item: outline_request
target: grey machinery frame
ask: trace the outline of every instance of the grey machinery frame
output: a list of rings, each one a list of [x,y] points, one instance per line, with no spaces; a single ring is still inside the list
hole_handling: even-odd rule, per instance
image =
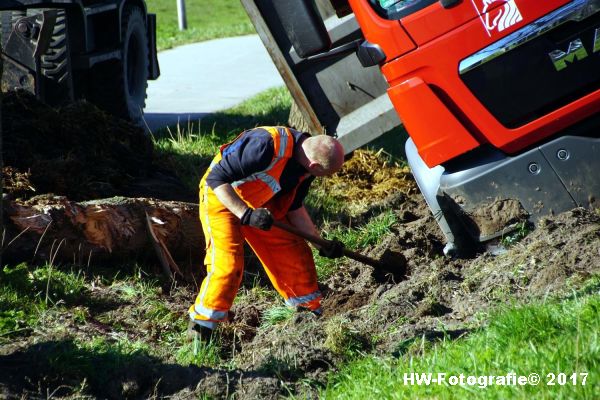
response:
[[[348,153],[389,131],[401,123],[386,92],[388,85],[377,66],[363,67],[356,53],[352,51],[337,57],[324,58],[314,57],[301,58],[294,49],[282,25],[281,18],[274,3],[279,0],[242,0],[243,5],[248,13],[257,31],[306,121],[311,132],[336,136],[342,143]],[[361,31],[353,15],[338,17],[329,1],[323,0],[316,2],[320,16],[323,20],[333,49],[358,43],[364,39]]]

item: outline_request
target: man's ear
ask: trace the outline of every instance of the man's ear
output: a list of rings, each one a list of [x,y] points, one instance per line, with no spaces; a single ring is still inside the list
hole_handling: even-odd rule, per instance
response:
[[[319,176],[324,176],[328,175],[328,173],[325,169],[320,163],[314,162],[309,165],[309,170],[308,170],[311,175],[321,177]]]
[[[318,173],[322,171],[322,167],[320,163],[312,161],[311,161],[308,166],[308,168],[309,172],[314,173]]]

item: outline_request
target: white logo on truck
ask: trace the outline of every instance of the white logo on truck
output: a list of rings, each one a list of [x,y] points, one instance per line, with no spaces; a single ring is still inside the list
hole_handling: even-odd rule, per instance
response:
[[[490,37],[494,31],[501,32],[523,20],[523,18],[515,0],[470,0],[477,11],[487,33]],[[498,3],[503,3],[503,5],[498,5]],[[489,9],[493,9],[492,10],[488,12]]]

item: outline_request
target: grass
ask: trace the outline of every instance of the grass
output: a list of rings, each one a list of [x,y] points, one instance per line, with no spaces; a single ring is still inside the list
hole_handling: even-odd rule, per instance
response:
[[[49,381],[80,382],[79,386],[60,389],[70,393],[82,394],[90,390],[95,393],[105,393],[106,383],[126,370],[145,368],[153,354],[166,354],[159,349],[154,349],[151,341],[135,339],[124,328],[131,329],[133,324],[135,334],[148,333],[148,329],[142,327],[145,320],[156,326],[170,325],[173,330],[175,320],[180,318],[163,303],[157,301],[156,291],[158,283],[152,280],[146,281],[136,275],[120,278],[114,277],[111,285],[107,287],[107,297],[101,300],[91,295],[92,291],[100,289],[103,280],[96,276],[85,277],[80,270],[46,264],[38,267],[22,263],[12,267],[5,266],[0,272],[0,344],[7,344],[17,339],[31,342],[22,351],[21,358],[36,360],[31,363],[31,373],[44,375]],[[123,307],[129,301],[140,301],[131,312],[121,311],[119,319],[114,319],[113,301],[122,302]],[[181,343],[183,330],[179,330],[176,341]],[[105,329],[110,331],[108,336],[102,334]],[[98,334],[89,337],[90,330]],[[96,326],[102,326],[102,331],[97,330]],[[78,327],[74,332],[73,325]]]
[[[86,291],[85,283],[80,273],[72,271],[68,272],[58,270],[48,263],[40,268],[33,268],[24,263],[13,267],[5,266],[0,272],[0,343],[12,337],[29,332],[37,323],[49,307],[56,306],[72,305],[80,301]]]
[[[218,338],[214,338],[213,340],[207,343],[196,339],[190,343],[186,343],[178,349],[176,356],[176,360],[178,364],[185,365],[210,366],[214,367],[221,365],[221,350]]]
[[[560,303],[536,303],[513,308],[509,307],[490,316],[490,323],[488,327],[456,341],[444,340],[431,344],[424,340],[416,340],[412,345],[418,349],[404,349],[404,355],[399,358],[381,358],[372,356],[350,363],[337,374],[332,376],[322,395],[324,399],[401,398],[475,398],[479,399],[532,398],[583,399],[600,398],[599,374],[600,368],[600,295],[596,294]],[[419,373],[447,373],[447,380],[451,375],[498,376],[514,372],[519,375],[539,374],[542,381],[538,386],[490,386],[483,388],[476,386],[454,386],[447,384],[416,385],[404,383],[404,374]],[[551,374],[566,373],[566,381],[555,379],[553,386],[547,384],[552,378]],[[581,384],[587,372],[586,385]],[[573,378],[578,384],[573,385]]]
[[[162,294],[161,284],[157,279],[147,276],[137,265],[129,275],[122,272],[128,270],[125,266],[111,278],[95,275],[85,277],[80,270],[46,265],[35,267],[23,263],[13,267],[5,266],[0,272],[0,342],[29,333],[39,325],[44,325],[44,330],[63,330],[62,316],[69,315],[77,324],[86,324],[91,317],[100,322],[113,325],[116,334],[127,335],[123,330],[149,325],[168,331],[159,338],[170,343],[182,342],[183,325],[178,326],[178,322],[185,322],[180,313],[174,311]],[[126,311],[114,310],[116,304],[123,306],[132,305]],[[99,291],[100,294],[92,295],[92,291]]]
[[[367,341],[354,326],[352,322],[346,318],[337,316],[330,319],[325,326],[325,330],[326,338],[323,346],[328,349],[333,353],[347,358],[351,358],[363,353],[367,345]]]
[[[178,125],[156,133],[153,135],[156,152],[160,163],[171,170],[177,171],[178,175],[191,190],[196,190],[198,183],[216,152],[219,146],[232,140],[244,130],[263,125],[277,125],[286,124],[291,104],[291,97],[285,86],[265,91],[233,108],[207,116],[198,122],[191,122],[186,126]]]
[[[186,2],[187,20],[188,30],[179,31],[176,3],[174,0],[147,0],[148,12],[157,14],[157,48],[161,50],[184,44],[219,38],[251,34],[256,32],[239,0],[195,0]]]
[[[148,353],[148,346],[140,341],[132,341],[125,339],[113,340],[102,337],[94,337],[87,340],[64,340],[41,342],[28,348],[28,352],[37,354],[36,358],[38,362],[32,365],[32,368],[41,368],[46,380],[59,379],[63,382],[78,382],[78,386],[72,387],[64,385],[57,387],[58,395],[75,394],[75,398],[81,398],[85,396],[85,391],[91,389],[93,393],[106,395],[116,387],[110,382],[123,374],[146,369],[153,358]],[[40,365],[42,359],[46,362]]]
[[[146,299],[153,299],[157,298],[161,290],[159,281],[155,278],[137,272],[133,272],[137,275],[129,276],[125,276],[120,279],[116,279],[110,283],[110,289],[116,293],[120,298],[126,301],[143,298]],[[137,266],[136,271],[141,270]]]
[[[317,178],[311,186],[311,189],[305,199],[305,203],[308,208],[312,210],[317,210],[317,219],[325,219],[329,217],[343,215],[349,213],[347,202],[338,196],[333,195],[327,188],[326,181],[322,178]],[[314,222],[322,222],[317,220]]]
[[[526,222],[519,222],[514,230],[505,236],[502,237],[501,242],[505,247],[510,247],[514,245],[522,240],[528,235],[532,232],[533,228],[530,223]]]
[[[398,221],[396,216],[393,211],[387,211],[372,218],[364,225],[357,228],[350,229],[342,227],[337,227],[331,230],[325,229],[324,236],[328,239],[335,239],[339,240],[345,244],[346,248],[356,251],[362,251],[370,246],[378,244],[385,235],[391,232],[391,228]],[[314,254],[318,277],[321,281],[326,279],[335,273],[338,262],[338,260],[326,258],[319,255],[315,250]]]
[[[262,318],[263,322],[260,328],[268,328],[278,324],[289,320],[296,312],[294,308],[285,306],[275,306],[265,311]]]
[[[577,292],[581,295],[600,294],[600,274],[596,273],[591,276],[587,277],[580,286]],[[576,282],[570,281],[569,283],[572,285]]]
[[[218,339],[208,344],[187,342],[185,338],[186,319],[181,304],[174,307],[173,299],[163,295],[160,281],[144,272],[139,266],[124,266],[111,276],[102,268],[99,275],[92,274],[87,277],[78,270],[48,265],[37,267],[25,264],[12,267],[4,267],[0,272],[0,344],[7,344],[17,339],[22,343],[28,343],[20,356],[35,369],[32,374],[48,377],[49,382],[59,381],[80,382],[77,387],[65,386],[59,391],[60,395],[89,395],[106,397],[107,390],[118,390],[105,384],[126,373],[148,375],[147,368],[167,362],[183,365],[223,366],[221,345]]]

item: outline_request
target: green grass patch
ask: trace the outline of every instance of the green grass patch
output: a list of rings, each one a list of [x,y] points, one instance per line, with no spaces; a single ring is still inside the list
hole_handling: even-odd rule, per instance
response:
[[[29,331],[31,326],[38,320],[36,311],[32,314],[21,309],[19,310],[4,310],[0,311],[0,343],[1,343],[9,338]],[[0,292],[0,296],[5,297],[5,291]]]
[[[584,282],[578,290],[577,295],[581,296],[593,294],[600,294],[600,274],[594,274],[585,280]]]
[[[311,189],[305,199],[305,204],[315,219],[316,220],[324,219],[343,214],[348,214],[348,205],[346,200],[340,197],[331,194],[326,183],[326,178],[317,178],[311,186]]]
[[[393,225],[398,222],[397,217],[392,211],[388,211],[371,218],[366,224],[359,227],[351,229],[340,227],[331,230],[325,229],[324,236],[328,239],[336,239],[342,241],[348,249],[356,251],[361,251],[370,246],[378,244],[383,237],[390,232]],[[319,280],[323,280],[329,277],[335,272],[338,260],[321,257],[316,250],[313,252],[317,269]]]
[[[339,373],[333,376],[322,394],[325,399],[400,398],[475,398],[479,399],[536,398],[585,399],[600,398],[600,295],[596,294],[585,298],[550,304],[532,304],[502,311],[491,315],[488,327],[456,341],[446,339],[433,343],[417,340],[412,344],[420,347],[420,352],[410,351],[405,347],[405,354],[399,358],[380,358],[371,356],[349,364]],[[485,387],[474,385],[453,386],[448,383],[426,385],[404,384],[404,375],[412,373],[446,373],[446,382],[452,376],[502,376],[513,372],[519,375],[539,374],[541,381],[539,385],[509,386],[492,385]]]
[[[239,0],[195,0],[186,2],[187,20],[188,30],[179,31],[176,3],[174,0],[147,0],[148,12],[157,14],[157,48],[161,50],[184,44],[219,38],[251,34],[256,32]]]
[[[261,328],[269,328],[280,323],[290,320],[295,313],[296,312],[294,308],[285,306],[278,306],[268,309],[264,312],[262,317],[263,323],[261,324]]]
[[[83,341],[73,340],[43,342],[32,347],[28,350],[40,354],[35,358],[43,357],[45,373],[50,379],[57,379],[83,382],[82,389],[89,385],[95,393],[106,393],[111,381],[119,378],[128,371],[137,371],[148,367],[152,358],[148,353],[150,348],[142,341],[131,341],[126,339],[112,340],[101,337],[95,337],[90,340]]]
[[[184,365],[191,365],[215,367],[220,365],[222,363],[221,354],[221,349],[218,337],[213,337],[212,341],[206,342],[196,338],[191,342],[187,342],[178,349],[176,356],[177,363]]]
[[[154,278],[148,277],[140,278],[132,277],[121,280],[116,280],[110,285],[110,289],[116,293],[121,298],[126,301],[142,298],[147,299],[154,299],[158,297],[161,290],[160,284],[158,280]]]
[[[516,227],[515,230],[506,235],[502,237],[501,242],[505,247],[510,247],[524,239],[528,235],[533,231],[533,227],[530,223],[526,222],[519,222]]]
[[[4,339],[25,333],[34,326],[48,307],[59,305],[71,305],[80,301],[86,290],[84,278],[76,271],[67,272],[60,270],[48,264],[38,268],[33,268],[24,263],[13,267],[5,266],[0,272],[0,338]]]
[[[149,346],[142,341],[131,341],[126,339],[122,339],[115,341],[102,337],[97,337],[88,342],[77,343],[78,347],[83,353],[87,353],[86,357],[74,357],[62,361],[66,361],[63,368],[68,369],[78,365],[78,367],[87,370],[95,370],[99,366],[94,364],[99,358],[106,372],[113,371],[130,365],[131,359],[137,356],[147,356],[150,349]],[[78,358],[82,363],[76,362]]]
[[[335,354],[350,358],[362,353],[366,349],[368,342],[365,337],[362,336],[351,321],[344,317],[336,316],[328,321],[325,328],[326,339],[324,343],[324,346]]]
[[[29,300],[33,298],[44,301],[45,304],[61,302],[72,303],[80,299],[86,289],[84,280],[80,273],[72,271],[67,273],[48,264],[38,268],[32,268],[25,264],[20,264],[14,267],[5,266],[0,273],[0,280],[3,284],[21,294],[26,295]]]
[[[285,86],[265,91],[233,108],[207,116],[199,122],[191,122],[186,125],[181,124],[155,133],[153,137],[159,163],[169,169],[177,172],[179,176],[190,189],[195,191],[202,176],[216,153],[219,146],[232,140],[243,131],[258,126],[285,125],[287,120],[291,103],[291,97]]]

